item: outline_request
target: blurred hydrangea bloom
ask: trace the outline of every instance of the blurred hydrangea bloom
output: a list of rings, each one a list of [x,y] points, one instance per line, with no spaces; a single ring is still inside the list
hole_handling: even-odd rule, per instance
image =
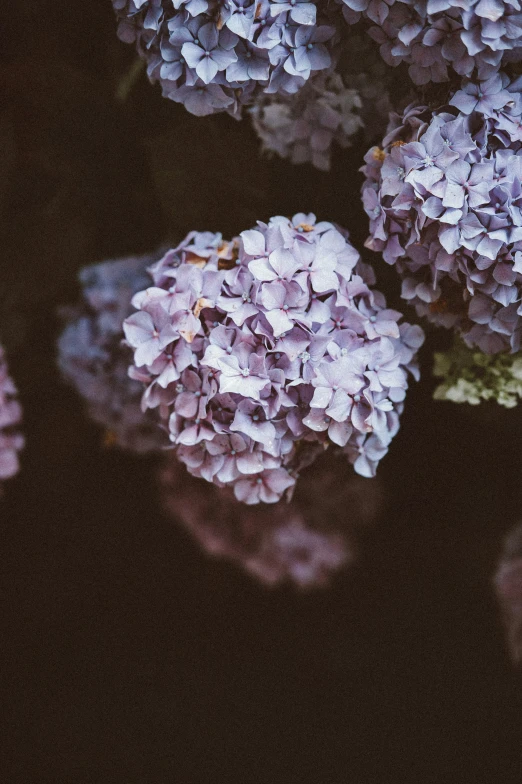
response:
[[[330,169],[332,147],[334,143],[343,148],[350,146],[354,135],[364,126],[361,116],[362,102],[359,91],[348,87],[338,73],[322,74],[310,79],[303,89],[294,95],[260,95],[251,109],[253,125],[261,141],[265,152],[273,152],[295,164],[309,162],[317,168],[326,171]]]
[[[171,458],[161,469],[160,480],[164,509],[184,526],[209,555],[228,559],[269,587],[288,581],[302,590],[325,586],[336,571],[352,562],[356,553],[358,531],[374,521],[382,503],[382,491],[378,480],[367,481],[354,476],[345,478],[345,458],[333,457],[319,458],[300,485],[291,503],[280,502],[274,506],[247,507],[237,502],[231,493],[188,476],[179,461]]]
[[[385,132],[392,106],[389,94],[393,94],[395,107],[406,104],[405,91],[409,91],[409,84],[401,69],[388,68],[374,47],[362,33],[355,28],[342,48],[336,73],[319,73],[311,77],[303,89],[293,95],[259,95],[250,110],[254,127],[261,141],[264,152],[273,153],[296,164],[309,162],[317,168],[326,171],[330,169],[332,153],[336,145],[343,149],[351,146],[354,138],[360,132],[369,144],[381,138]]]
[[[519,0],[458,0],[454,3],[447,0],[343,0],[345,19],[352,24],[362,17],[370,24],[369,34],[379,45],[384,60],[392,67],[402,62],[408,63],[410,77],[418,85],[449,80],[448,72],[452,70],[461,76],[487,79],[496,73],[503,63],[522,59],[520,44],[522,33],[522,7]]]
[[[508,354],[488,355],[470,350],[460,340],[456,340],[451,350],[444,353],[436,353],[434,357],[434,375],[444,380],[435,390],[434,399],[477,405],[483,401],[494,401],[508,409],[517,405],[522,397],[522,358]]]
[[[79,305],[62,310],[66,325],[58,341],[58,364],[64,379],[73,386],[86,403],[89,415],[94,421],[105,428],[107,445],[115,445],[140,453],[146,453],[160,449],[168,440],[150,413],[144,414],[140,405],[142,388],[139,382],[128,377],[129,351],[123,341],[122,323],[132,310],[131,301],[133,294],[148,283],[146,268],[156,257],[129,257],[92,265],[81,270],[79,278],[83,288],[83,299]]]
[[[125,336],[134,350],[132,376],[145,382],[144,408],[158,408],[169,424],[170,438],[190,472],[220,486],[232,485],[237,499],[248,504],[271,503],[291,494],[298,473],[331,443],[341,446],[358,473],[371,477],[397,431],[410,372],[416,375],[415,353],[424,340],[421,328],[399,322],[402,314],[387,308],[383,295],[371,289],[375,279],[343,232],[327,222],[316,222],[315,215],[299,213],[290,219],[278,216],[226,243],[219,234],[192,232],[150,270],[155,285],[135,295],[132,303],[139,311],[124,321]]]
[[[233,0],[223,3],[212,0],[112,0],[119,20],[118,34],[123,41],[136,43],[140,55],[146,59],[149,79],[160,82],[163,95],[183,104],[194,115],[204,115],[225,111],[239,118],[243,105],[250,103],[255,94],[261,92],[293,94],[303,86],[311,74],[332,67],[332,52],[337,41],[340,18],[339,7],[334,3],[320,3],[310,0]]]
[[[401,117],[393,116],[381,149],[374,147],[365,155],[363,200],[370,222],[369,248],[382,252],[385,261],[396,266],[402,278],[402,296],[416,307],[418,313],[441,325],[457,329],[470,347],[476,346],[486,353],[519,350],[521,325],[522,243],[521,181],[522,177],[522,103],[520,78],[511,82],[503,73],[483,82],[466,82],[446,106],[435,110],[411,104]]]
[[[7,362],[4,350],[0,344],[0,495],[2,491],[2,483],[16,474],[19,470],[19,460],[18,455],[24,445],[24,439],[18,430],[22,420],[22,409],[18,399],[17,389],[8,371]]]
[[[497,596],[500,603],[506,630],[508,646],[513,662],[519,665],[522,661],[522,524],[519,524],[509,533],[505,541],[500,561],[494,579],[494,585]]]

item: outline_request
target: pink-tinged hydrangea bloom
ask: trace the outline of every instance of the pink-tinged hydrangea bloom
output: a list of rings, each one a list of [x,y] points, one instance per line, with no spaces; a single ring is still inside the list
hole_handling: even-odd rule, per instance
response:
[[[147,70],[151,82],[159,81],[164,96],[183,104],[189,112],[200,116],[225,111],[239,118],[243,106],[249,104],[260,93],[294,94],[302,87],[312,74],[331,69],[336,46],[343,24],[339,6],[334,3],[320,3],[315,0],[233,0],[225,3],[209,0],[112,0],[119,21],[118,34],[123,41],[136,44],[139,53],[147,62]]]
[[[332,443],[343,448],[359,474],[371,477],[397,431],[410,371],[416,373],[415,353],[423,341],[422,329],[400,322],[402,314],[387,308],[383,295],[370,287],[375,283],[371,270],[361,262],[346,233],[328,222],[317,222],[314,215],[300,214],[291,219],[276,217],[224,243],[220,235],[191,233],[176,249],[170,251],[150,269],[153,285],[132,298],[137,311],[124,322],[125,337],[135,353],[131,375],[146,382],[143,408],[158,408],[166,422],[178,455],[192,473],[220,486],[232,485],[237,499],[247,504],[272,503],[291,495],[299,470]]]
[[[404,0],[338,0],[344,4],[345,18],[351,25],[361,17],[372,24],[368,32],[380,46],[381,55],[389,65],[395,66],[402,62],[408,63],[410,77],[418,85],[447,81],[452,72],[462,76],[486,79],[495,74],[504,63],[522,60],[521,40],[522,36],[522,6],[519,0]]]
[[[522,663],[522,525],[518,524],[510,533],[506,539],[500,561],[494,579],[494,586],[497,597],[500,603],[506,630],[508,646],[513,661],[517,664]]]
[[[131,297],[148,282],[146,267],[158,258],[148,256],[127,258],[97,264],[84,268],[79,275],[83,290],[83,299],[77,307],[64,309],[66,326],[58,341],[58,364],[64,379],[73,386],[86,403],[89,416],[106,429],[106,443],[141,453],[154,452],[169,442],[159,427],[155,418],[141,409],[142,384],[128,376],[129,351],[123,342],[122,321],[132,312]],[[172,362],[163,350],[169,342],[164,340],[159,351],[150,324],[152,316],[141,312],[142,328],[134,327],[135,340],[140,345],[142,356],[152,362],[157,361],[158,383],[167,384],[173,378],[178,378],[179,374],[169,372]],[[178,364],[183,366],[184,359],[178,350],[176,357]]]
[[[401,117],[393,116],[382,148],[373,148],[367,153],[363,170],[367,178],[363,188],[363,202],[370,221],[368,247],[381,252],[388,263],[395,265],[402,279],[402,296],[416,307],[418,313],[441,325],[457,329],[470,347],[476,346],[487,353],[519,350],[522,321],[522,106],[519,80],[511,82],[505,74],[498,74],[487,81],[478,83],[467,82],[453,96],[448,105],[436,110],[411,104]]]
[[[355,476],[345,478],[345,462],[342,456],[335,457],[330,453],[319,459],[307,473],[290,504],[283,502],[270,506],[245,506],[235,500],[230,490],[220,489],[189,476],[174,455],[163,465],[159,477],[162,501],[165,511],[187,530],[210,556],[227,559],[267,586],[273,587],[282,583],[290,583],[299,589],[306,590],[327,585],[334,573],[353,562],[357,549],[358,532],[374,522],[382,505],[382,491],[377,478],[368,482]],[[236,440],[235,447],[243,448],[243,444]]]
[[[18,398],[17,390],[13,381],[9,374],[4,350],[0,344],[0,495],[2,491],[2,482],[12,477],[19,471],[19,453],[24,445],[24,440],[18,429],[22,420],[22,410]]]

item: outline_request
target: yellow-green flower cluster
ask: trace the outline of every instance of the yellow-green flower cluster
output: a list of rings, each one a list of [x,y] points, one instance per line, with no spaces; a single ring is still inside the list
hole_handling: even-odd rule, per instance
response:
[[[434,399],[477,405],[483,401],[495,401],[508,409],[517,405],[522,397],[522,355],[501,354],[493,356],[470,350],[461,340],[456,340],[452,348],[447,352],[435,354],[433,374],[444,381],[435,389]]]

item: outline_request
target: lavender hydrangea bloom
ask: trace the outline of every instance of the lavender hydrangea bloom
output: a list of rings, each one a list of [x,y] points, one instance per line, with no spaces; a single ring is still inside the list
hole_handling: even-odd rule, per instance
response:
[[[321,4],[314,0],[235,0],[223,4],[213,0],[112,0],[119,21],[118,34],[123,41],[136,44],[139,53],[147,62],[149,79],[160,82],[164,96],[181,103],[192,113],[201,116],[223,111],[239,118],[243,106],[252,102],[255,96],[263,92],[293,94],[301,88],[312,74],[332,68],[332,58],[341,27],[340,8],[335,4]]]
[[[169,459],[161,469],[159,479],[164,510],[186,529],[210,556],[226,559],[237,565],[264,585],[274,587],[282,583],[290,583],[301,591],[326,586],[336,571],[350,564],[356,555],[358,532],[374,521],[381,507],[382,491],[377,478],[369,482],[354,476],[347,480],[344,474],[345,460],[327,455],[316,462],[290,504],[280,503],[268,509],[264,506],[246,507],[236,501],[230,491],[219,489],[187,475],[177,459]]]
[[[494,579],[494,588],[501,607],[506,633],[508,647],[512,659],[515,664],[520,664],[522,660],[522,525],[518,524],[506,537],[500,561]]]
[[[221,486],[232,486],[237,499],[247,504],[272,503],[291,494],[299,471],[331,443],[343,448],[359,474],[371,476],[397,430],[410,371],[415,373],[415,354],[424,337],[421,329],[400,323],[401,314],[387,308],[382,294],[371,289],[374,279],[343,231],[328,222],[316,222],[315,216],[301,213],[290,219],[278,216],[226,243],[219,234],[193,233],[150,269],[154,285],[133,297],[137,312],[124,321],[125,336],[134,353],[133,377],[145,380],[144,406],[161,409],[178,456],[191,473]]]
[[[24,439],[18,430],[22,419],[22,410],[18,399],[16,386],[9,374],[4,350],[0,344],[0,496],[2,492],[2,483],[16,474],[19,470],[19,460],[18,455],[24,445]]]
[[[411,78],[417,84],[448,81],[450,69],[462,76],[486,79],[495,74],[504,63],[522,59],[520,44],[522,33],[522,8],[519,0],[460,0],[456,3],[447,0],[347,0],[343,0],[346,20],[351,23],[361,17],[374,24],[369,30],[370,36],[379,44],[382,56],[390,66],[404,62],[408,64]]]
[[[326,75],[320,74],[309,81],[300,92],[292,96],[280,96],[260,95],[251,110],[253,125],[262,142],[264,151],[276,153],[281,157],[290,159],[295,164],[309,162],[317,168],[326,171],[330,168],[332,147],[334,143],[344,148],[350,146],[353,137],[363,125],[360,113],[362,102],[357,90],[346,87],[340,75],[334,73]]]
[[[379,55],[362,35],[352,32],[347,45],[343,49],[336,73],[318,72],[296,95],[259,95],[250,110],[253,125],[262,143],[262,151],[290,160],[293,164],[310,163],[318,169],[326,171],[330,169],[332,153],[336,145],[342,148],[350,147],[355,136],[362,132],[368,143],[381,138],[385,131],[391,109],[390,91],[397,102],[404,91],[404,80],[399,69],[387,69]]]
[[[456,328],[470,348],[476,346],[486,353],[519,350],[521,329],[522,245],[521,181],[522,177],[522,102],[519,91],[519,81],[512,82],[502,73],[478,84],[467,82],[453,97],[448,105],[434,111],[422,106],[409,105],[402,117],[394,116],[382,148],[372,148],[365,157],[363,200],[370,221],[369,247],[382,253],[385,261],[396,266],[402,278],[402,296],[416,307],[418,313],[443,326]]]
[[[156,259],[148,256],[127,258],[97,264],[84,268],[79,275],[83,289],[83,300],[78,306],[64,309],[63,314],[66,320],[66,326],[58,341],[58,364],[64,379],[73,386],[86,403],[90,417],[106,429],[106,443],[141,453],[158,451],[168,440],[150,413],[141,411],[142,384],[128,377],[128,350],[123,343],[122,321],[131,312],[131,296],[147,283],[146,266]]]

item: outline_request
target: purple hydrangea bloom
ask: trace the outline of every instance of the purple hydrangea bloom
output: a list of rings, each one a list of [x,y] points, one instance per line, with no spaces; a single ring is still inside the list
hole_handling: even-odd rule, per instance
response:
[[[276,154],[297,164],[309,162],[317,168],[326,171],[330,168],[332,147],[334,143],[344,148],[350,146],[353,138],[363,125],[360,113],[362,102],[357,90],[346,87],[340,75],[334,73],[326,75],[322,74],[310,79],[303,89],[293,96],[271,95],[260,95],[251,109],[253,125],[263,145],[263,151]]]
[[[512,659],[515,664],[520,664],[522,660],[522,525],[518,524],[507,536],[504,545],[503,550],[494,579],[494,588],[501,607],[506,633],[508,647]]]
[[[360,475],[371,476],[397,430],[410,371],[415,373],[415,354],[423,339],[422,329],[399,322],[402,314],[387,308],[383,295],[371,288],[375,279],[348,240],[348,234],[327,222],[317,222],[314,215],[299,213],[290,220],[279,215],[227,243],[218,235],[193,233],[149,270],[155,284],[132,298],[137,311],[124,322],[125,336],[135,355],[131,375],[146,381],[143,406],[159,409],[168,426],[178,456],[191,472],[221,486],[232,486],[237,499],[247,504],[273,503],[292,492],[299,470],[332,443],[342,447]]]
[[[268,509],[263,506],[247,507],[237,502],[229,490],[220,489],[187,475],[179,461],[171,458],[162,466],[159,479],[164,510],[186,529],[210,556],[227,559],[268,587],[289,583],[302,590],[326,586],[335,572],[354,561],[359,530],[374,522],[382,504],[382,490],[377,478],[369,482],[354,476],[348,479],[344,475],[345,461],[330,454],[318,460],[298,489],[291,503],[278,503]]]
[[[345,17],[350,24],[362,17],[372,24],[368,32],[380,46],[381,53],[387,64],[394,65],[404,62],[408,64],[411,78],[417,84],[448,81],[450,69],[462,76],[485,79],[495,74],[504,62],[521,59],[520,41],[522,34],[522,7],[519,0],[459,0],[455,3],[448,0],[339,0],[344,3]]]
[[[396,266],[402,278],[402,296],[416,307],[418,313],[441,325],[457,329],[470,347],[476,346],[486,353],[520,349],[522,276],[522,104],[518,81],[512,82],[502,73],[482,82],[465,82],[463,88],[454,94],[448,105],[434,111],[424,106],[409,105],[402,117],[393,117],[382,148],[372,148],[366,156],[363,202],[370,221],[369,247],[382,253],[385,261]]]
[[[122,322],[131,311],[131,297],[147,283],[146,266],[158,258],[148,256],[127,258],[97,264],[84,268],[79,275],[83,290],[83,301],[77,306],[63,310],[66,326],[58,341],[58,364],[64,379],[73,386],[86,403],[90,418],[105,428],[105,443],[141,453],[153,452],[168,444],[168,440],[159,427],[155,418],[141,409],[142,384],[128,377],[129,352],[123,341]]]
[[[164,96],[181,103],[193,114],[201,116],[224,110],[239,118],[243,106],[263,92],[293,94],[302,87],[311,75],[333,67],[332,58],[342,24],[339,6],[334,3],[321,4],[314,0],[234,0],[224,3],[212,0],[112,0],[119,21],[118,34],[123,41],[136,44],[139,53],[147,62],[149,79],[160,82]]]
[[[0,495],[2,491],[2,483],[16,474],[19,470],[19,460],[18,455],[24,445],[24,439],[19,430],[19,426],[22,420],[22,410],[18,398],[17,389],[8,371],[6,357],[3,349],[0,344]]]

